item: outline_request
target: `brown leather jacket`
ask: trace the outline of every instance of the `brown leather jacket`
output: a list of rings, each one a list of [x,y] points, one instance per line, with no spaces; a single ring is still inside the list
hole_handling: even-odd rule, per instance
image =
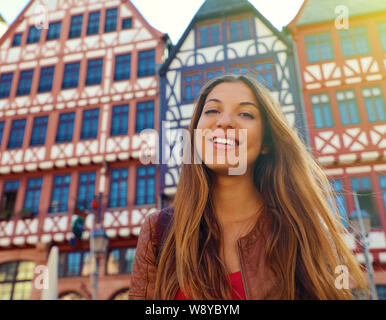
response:
[[[248,300],[278,299],[277,292],[278,283],[275,280],[272,271],[268,268],[264,262],[264,246],[262,242],[262,238],[258,236],[257,223],[251,232],[237,241],[238,252],[244,289]],[[159,211],[147,216],[142,226],[137,245],[136,254],[133,266],[133,271],[131,275],[131,287],[129,293],[129,300],[152,300],[154,292],[156,269],[156,253],[157,239],[156,234]]]

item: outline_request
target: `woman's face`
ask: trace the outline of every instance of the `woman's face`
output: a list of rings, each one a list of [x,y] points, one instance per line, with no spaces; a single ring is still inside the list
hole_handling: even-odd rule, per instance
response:
[[[230,168],[236,167],[240,164],[235,164],[235,159],[242,161],[249,169],[255,161],[260,153],[263,137],[263,126],[261,114],[258,108],[258,104],[252,90],[244,82],[228,82],[222,83],[213,88],[207,97],[200,117],[197,126],[196,135],[196,149],[203,163],[215,172],[224,173]],[[208,156],[208,153],[213,153],[212,157]]]

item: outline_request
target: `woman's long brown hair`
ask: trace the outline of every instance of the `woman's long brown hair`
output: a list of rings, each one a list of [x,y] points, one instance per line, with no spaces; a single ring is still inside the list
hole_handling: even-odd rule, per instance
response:
[[[272,97],[269,91],[252,78],[245,76],[226,75],[215,79],[205,85],[200,92],[189,128],[190,137],[194,137],[194,130],[197,126],[207,96],[216,85],[225,82],[243,82],[253,91],[259,106],[264,125],[263,145],[268,146],[269,150],[268,154],[260,155],[254,165],[254,184],[263,197],[267,209],[260,215],[258,223],[265,240],[266,261],[281,284],[278,294],[282,299],[355,299],[351,289],[337,289],[335,285],[336,276],[335,269],[338,265],[346,266],[357,291],[368,296],[369,292],[366,278],[353,254],[346,244],[342,235],[348,231],[333,212],[338,212],[333,191],[325,174],[312,157],[299,137],[288,125],[278,103]],[[227,280],[225,267],[219,253],[220,244],[222,239],[219,225],[214,215],[211,194],[212,182],[210,169],[203,164],[182,164],[179,182],[173,204],[174,208],[173,222],[167,235],[160,256],[156,274],[155,299],[174,299],[179,288],[192,299],[230,299],[230,285]],[[191,155],[196,152],[192,138]]]

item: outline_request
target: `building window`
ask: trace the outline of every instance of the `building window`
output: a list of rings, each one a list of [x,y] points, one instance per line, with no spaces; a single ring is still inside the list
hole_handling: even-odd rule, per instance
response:
[[[99,32],[100,13],[98,10],[97,12],[93,12],[89,13],[88,20],[87,31],[87,35],[91,35],[98,34]]]
[[[87,72],[86,79],[86,85],[91,85],[100,84],[102,79],[103,57],[98,59],[88,60]]]
[[[70,173],[66,175],[59,175],[54,177],[52,191],[51,200],[49,210],[50,213],[62,212],[66,212],[68,207],[67,205],[68,201],[69,192],[71,177]]]
[[[47,127],[48,121],[48,116],[44,116],[40,117],[35,117],[34,120],[31,137],[30,144],[30,146],[35,146],[44,145],[45,141]]]
[[[334,58],[332,46],[332,42],[330,33],[323,33],[315,35],[309,36],[305,36],[305,42],[308,62],[311,63],[327,60],[330,60]]]
[[[131,18],[126,18],[122,19],[122,29],[131,29],[132,27],[132,18],[130,17]]]
[[[370,49],[366,29],[365,27],[355,27],[345,30],[340,30],[339,33],[342,48],[344,57],[349,57],[357,55],[361,55],[370,53]]]
[[[136,200],[135,205],[155,204],[155,166],[142,166],[137,168],[136,185]]]
[[[254,69],[255,67],[256,76],[257,80],[264,86],[270,89],[273,89],[275,85],[274,67],[273,62],[270,61],[266,62],[255,62]]]
[[[31,211],[35,217],[38,213],[40,200],[40,196],[42,184],[42,178],[29,178],[27,182],[26,195],[25,193],[24,209],[28,211]]]
[[[145,51],[139,52],[138,63],[138,77],[150,76],[155,74],[155,51],[153,50],[149,50]]]
[[[26,95],[30,94],[34,70],[25,70],[20,72],[20,76],[19,80],[18,87],[16,95],[18,96],[22,95]]]
[[[386,108],[381,89],[378,85],[373,87],[362,88],[362,96],[363,96],[369,121],[372,122],[386,121]]]
[[[315,127],[316,129],[332,127],[334,126],[331,108],[331,106],[328,94],[320,94],[316,95],[312,95],[311,97],[311,101],[314,119]]]
[[[68,277],[72,277],[89,276],[91,271],[91,257],[88,251],[81,252],[73,252],[59,253],[59,257],[58,276],[61,278]]]
[[[45,67],[41,68],[40,74],[40,78],[39,82],[38,91],[39,93],[51,91],[53,82],[55,67],[53,66],[49,66],[51,67]]]
[[[235,20],[229,21],[228,26],[229,24],[229,40],[231,41],[235,41],[247,39],[251,38],[251,21],[249,18],[245,18],[240,20]]]
[[[355,92],[354,90],[347,90],[343,91],[338,91],[336,94],[336,98],[338,103],[339,111],[342,123],[344,125],[359,124],[360,122],[357,106],[357,102]]]
[[[6,219],[11,218],[14,212],[18,189],[19,189],[19,180],[14,180],[10,181],[7,181],[4,183],[3,194],[1,201],[0,212],[0,216],[2,219]]]
[[[130,274],[132,271],[136,248],[120,248],[118,249],[113,249],[109,251],[108,257],[106,263],[106,274],[110,275],[125,274]]]
[[[92,109],[88,110],[83,110],[83,114],[82,128],[80,140],[89,139],[93,139],[97,138],[98,131],[99,113],[99,109]]]
[[[379,177],[379,182],[381,190],[383,201],[384,210],[386,211],[386,175],[383,175]]]
[[[360,209],[365,211],[370,214],[371,220],[371,227],[381,227],[380,217],[379,216],[373,202],[375,198],[374,192],[369,177],[357,177],[355,178],[351,178],[351,183],[352,191],[357,193],[357,197]]]
[[[129,105],[125,103],[125,105],[114,106],[112,110],[112,118],[110,136],[126,135],[128,132],[129,110]]]
[[[74,126],[75,114],[76,113],[72,112],[70,113],[66,113],[60,114],[59,119],[58,128],[56,137],[56,141],[57,143],[64,142],[69,142],[73,140],[73,132]]]
[[[21,148],[23,143],[24,133],[26,123],[26,119],[18,119],[12,121],[11,131],[10,134],[7,148],[10,149],[17,148]]]
[[[69,63],[65,65],[64,72],[62,87],[64,89],[70,88],[74,88],[78,86],[79,72],[80,66],[80,62],[75,62],[77,63]]]
[[[76,38],[81,36],[82,30],[82,25],[83,15],[76,15],[71,17],[71,23],[69,33],[69,38]]]
[[[30,26],[27,39],[27,44],[36,43],[38,43],[40,41],[41,29],[39,29],[34,26]]]
[[[332,185],[336,195],[335,201],[336,201],[337,208],[341,219],[342,224],[346,227],[348,227],[348,223],[347,208],[342,181],[343,180],[337,179],[332,180]]]
[[[377,26],[379,35],[381,42],[383,50],[384,51],[386,51],[386,22],[382,22],[384,23],[379,23]]]
[[[249,72],[249,65],[248,63],[244,63],[244,64],[231,65],[230,68],[231,73],[236,74],[248,74]]]
[[[0,98],[5,98],[9,97],[12,85],[13,74],[12,72],[10,73],[5,73],[1,75],[0,80]]]
[[[216,77],[220,77],[223,73],[224,72],[222,67],[217,68],[209,69],[205,72],[206,80],[210,80],[216,78]]]
[[[127,203],[128,176],[128,169],[125,168],[121,169],[115,169],[111,170],[110,181],[110,191],[109,208],[126,207]]]
[[[376,285],[377,294],[378,296],[378,300],[386,300],[386,285]]]
[[[115,31],[116,29],[117,21],[118,9],[116,8],[112,8],[114,9],[108,9],[106,10],[105,23],[104,31],[106,32]]]
[[[22,45],[21,44],[22,38],[22,33],[17,33],[15,34],[14,35],[12,45],[13,47],[18,46]]]
[[[1,150],[1,145],[3,133],[5,124],[4,121],[1,121],[0,124],[0,148]]]
[[[35,264],[31,261],[16,261],[0,264],[0,300],[29,300],[32,288],[32,282],[34,275],[34,270]]]
[[[131,54],[122,54],[124,55],[119,55],[115,57],[114,81],[131,79],[130,78],[131,60]]]
[[[95,187],[96,173],[94,172],[84,172],[86,173],[82,173],[79,175],[78,188],[78,192],[77,196],[76,207],[81,210],[91,209],[91,203],[92,201],[95,197]]]
[[[150,101],[140,102],[137,104],[136,111],[136,128],[135,132],[138,133],[145,129],[153,129],[154,127],[154,101],[152,100]]]
[[[213,24],[211,25],[200,26],[199,29],[199,46],[202,47],[220,44],[221,42],[220,34],[221,36],[220,28],[220,24]]]
[[[49,24],[49,28],[47,32],[46,40],[48,41],[51,40],[58,39],[60,38],[61,28],[61,21],[57,21],[59,22],[53,22]]]
[[[193,101],[198,97],[201,87],[201,72],[188,72],[190,73],[183,74],[183,100],[187,102],[189,102]]]

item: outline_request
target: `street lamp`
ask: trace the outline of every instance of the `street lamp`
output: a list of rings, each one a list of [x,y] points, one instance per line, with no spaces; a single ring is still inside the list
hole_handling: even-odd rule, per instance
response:
[[[356,192],[354,192],[353,197],[354,195],[355,211],[350,214],[351,227],[356,234],[361,238],[361,244],[362,250],[364,254],[367,268],[367,273],[369,278],[370,290],[370,300],[378,300],[376,288],[374,282],[374,273],[370,256],[368,246],[368,242],[367,238],[370,232],[371,228],[371,218],[370,214],[365,211],[360,209],[359,203]]]
[[[90,275],[90,280],[93,291],[92,299],[97,301],[99,269],[100,256],[106,254],[108,246],[109,240],[105,232],[102,227],[101,222],[101,214],[102,192],[99,196],[99,201],[93,200],[91,205],[94,210],[94,217],[97,220],[91,225],[93,226],[91,235],[90,240],[90,258],[92,265],[95,257],[95,269]],[[95,231],[94,226],[97,226]]]

